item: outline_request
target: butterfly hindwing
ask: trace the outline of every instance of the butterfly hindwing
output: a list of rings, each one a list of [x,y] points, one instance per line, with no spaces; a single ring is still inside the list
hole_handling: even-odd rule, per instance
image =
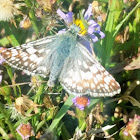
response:
[[[62,71],[59,78],[61,84],[68,93],[70,93],[70,92],[77,95],[77,94],[81,95],[85,94],[89,94],[92,96],[98,97],[101,96],[112,96],[120,92],[120,87],[118,83],[115,80],[101,65],[98,61],[93,58],[93,57],[83,45],[79,43],[77,43],[77,44],[73,49],[72,53],[70,55],[67,59],[65,63]]]

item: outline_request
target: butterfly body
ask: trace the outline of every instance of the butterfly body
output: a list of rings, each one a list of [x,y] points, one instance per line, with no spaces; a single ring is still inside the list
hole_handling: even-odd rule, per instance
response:
[[[78,40],[78,33],[80,28],[73,24],[69,30],[61,34],[57,34],[53,36],[47,37],[34,41],[22,45],[17,47],[4,50],[1,54],[8,64],[15,68],[22,70],[29,75],[33,75],[36,74],[40,75],[44,77],[49,76],[48,86],[52,87],[55,85],[55,81],[58,80],[62,86],[68,93],[78,95],[82,95],[89,94],[96,97],[105,96],[113,96],[116,94],[120,93],[120,86],[115,80],[101,65],[89,52],[82,43]]]
[[[60,38],[60,36],[55,38],[59,38],[58,39],[58,40],[56,39],[56,41],[51,45],[57,46],[55,45],[60,46],[53,52],[52,56],[53,57],[48,59],[52,60],[52,64],[51,66],[50,73],[49,77],[48,86],[53,87],[55,83],[55,82],[58,78],[63,68],[65,62],[67,58],[70,54],[73,51],[71,51],[73,46],[75,46],[74,44],[76,43],[74,38],[73,37],[72,35],[71,37],[69,33],[65,34],[62,34]],[[59,40],[60,40],[60,42],[58,41]]]

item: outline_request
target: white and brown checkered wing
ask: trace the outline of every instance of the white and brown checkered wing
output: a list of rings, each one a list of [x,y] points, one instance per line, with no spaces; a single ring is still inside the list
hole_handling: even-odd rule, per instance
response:
[[[45,37],[45,38],[34,41],[24,44],[20,46],[10,48],[6,49],[3,49],[3,51],[1,51],[1,55],[6,61],[9,65],[17,69],[22,70],[27,74],[30,75],[38,74],[44,77],[46,77],[48,74],[50,70],[49,67],[45,67],[47,66],[42,64],[42,63],[44,59],[50,52],[52,50],[51,45],[55,39],[55,37]]]
[[[113,96],[116,94],[120,93],[120,87],[118,83],[116,81],[101,65],[97,60],[95,60],[89,52],[84,46],[79,43],[73,48],[72,52],[65,62],[63,69],[60,75],[59,80],[64,89],[69,93],[74,93],[72,94],[79,95],[90,94],[90,95],[95,97],[106,96]]]

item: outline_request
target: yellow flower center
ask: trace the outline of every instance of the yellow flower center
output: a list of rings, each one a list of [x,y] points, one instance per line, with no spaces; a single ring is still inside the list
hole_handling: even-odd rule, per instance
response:
[[[75,24],[80,27],[81,30],[80,30],[79,34],[85,35],[87,32],[87,31],[82,21],[83,20],[77,19],[76,19],[72,22]]]

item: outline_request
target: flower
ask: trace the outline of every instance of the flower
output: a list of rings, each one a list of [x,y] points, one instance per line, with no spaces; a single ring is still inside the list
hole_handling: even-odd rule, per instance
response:
[[[6,105],[6,108],[10,110],[7,112],[11,113],[11,117],[10,118],[14,120],[17,118],[20,120],[24,120],[22,119],[26,116],[30,116],[33,114],[26,114],[28,110],[33,109],[34,112],[37,113],[38,113],[38,108],[36,107],[41,106],[43,105],[38,105],[28,98],[28,96],[24,96],[23,94],[23,97],[19,97],[16,99],[14,104],[10,105]]]
[[[1,54],[0,57],[0,65],[3,65],[1,64],[5,61],[1,56]]]
[[[81,97],[76,97],[72,99],[72,101],[76,107],[77,107],[81,110],[84,110],[86,106],[87,107],[90,103],[90,101],[88,97],[84,96],[79,96]]]
[[[73,20],[73,13],[71,12],[66,13],[68,14],[63,13],[60,9],[57,10],[57,14],[63,19],[64,19],[65,23],[70,26],[74,21],[76,25],[79,25],[79,27],[82,26],[84,26],[84,31],[86,28],[85,26],[88,26],[87,30],[87,34],[92,38],[93,42],[99,41],[98,40],[98,39],[96,35],[93,34],[96,33],[100,35],[101,37],[101,39],[105,37],[105,34],[104,33],[100,31],[100,27],[99,24],[98,24],[93,20],[89,18],[92,16],[92,5],[90,4],[87,10],[84,15],[84,19],[86,20],[83,21],[79,19]],[[87,25],[84,24],[87,23]],[[80,26],[79,24],[80,22]]]
[[[35,75],[31,77],[31,82],[30,86],[33,86],[31,87],[36,88],[37,86],[37,88],[41,86],[41,80],[39,76],[37,75]]]
[[[33,108],[35,113],[39,113],[38,112],[37,106],[40,106],[38,105],[28,98],[28,96],[23,95],[23,97],[18,97],[15,102],[15,106],[19,113],[23,114],[21,115],[26,115],[26,111],[27,111]]]
[[[68,26],[70,26],[74,23],[78,26],[79,26],[81,30],[80,31],[79,33],[81,33],[81,38],[84,35],[90,36],[90,37],[94,43],[95,42],[98,41],[98,37],[93,33],[99,34],[101,39],[105,37],[105,34],[104,33],[100,31],[100,27],[99,24],[97,24],[94,20],[90,19],[93,14],[92,13],[92,5],[90,4],[87,10],[84,14],[84,19],[81,20],[79,19],[74,20],[73,17],[73,13],[71,12],[66,13],[68,14],[63,13],[60,9],[57,10],[57,14],[63,19]],[[90,41],[85,40],[83,41],[87,43],[84,43],[90,45],[89,42]],[[64,32],[67,30],[65,29],[64,29],[59,32]],[[89,51],[92,52],[88,49],[89,45],[88,47],[86,46]]]
[[[17,5],[13,3],[13,0],[0,0],[0,21],[9,21],[13,19],[15,14],[19,14],[20,13],[21,14],[16,7]]]
[[[19,112],[15,106],[15,103],[9,105],[7,104],[6,103],[5,107],[8,111],[9,115],[10,113],[10,118],[13,120],[17,119],[20,120],[24,120],[24,116],[20,113],[22,112]]]
[[[69,12],[66,14],[59,9],[58,8],[57,13],[63,20],[64,20],[67,25],[71,25],[73,21],[73,12]]]
[[[28,29],[31,25],[30,19],[26,16],[25,15],[22,21],[21,21],[19,26],[24,29]]]
[[[135,135],[139,135],[140,133],[140,116],[135,115],[134,118],[135,119],[130,119],[127,125],[122,131],[125,136],[133,138],[137,136]]]
[[[35,135],[31,125],[29,122],[27,124],[21,123],[23,124],[20,124],[16,130],[18,133],[22,138],[24,140],[28,139],[30,136],[34,136]]]

